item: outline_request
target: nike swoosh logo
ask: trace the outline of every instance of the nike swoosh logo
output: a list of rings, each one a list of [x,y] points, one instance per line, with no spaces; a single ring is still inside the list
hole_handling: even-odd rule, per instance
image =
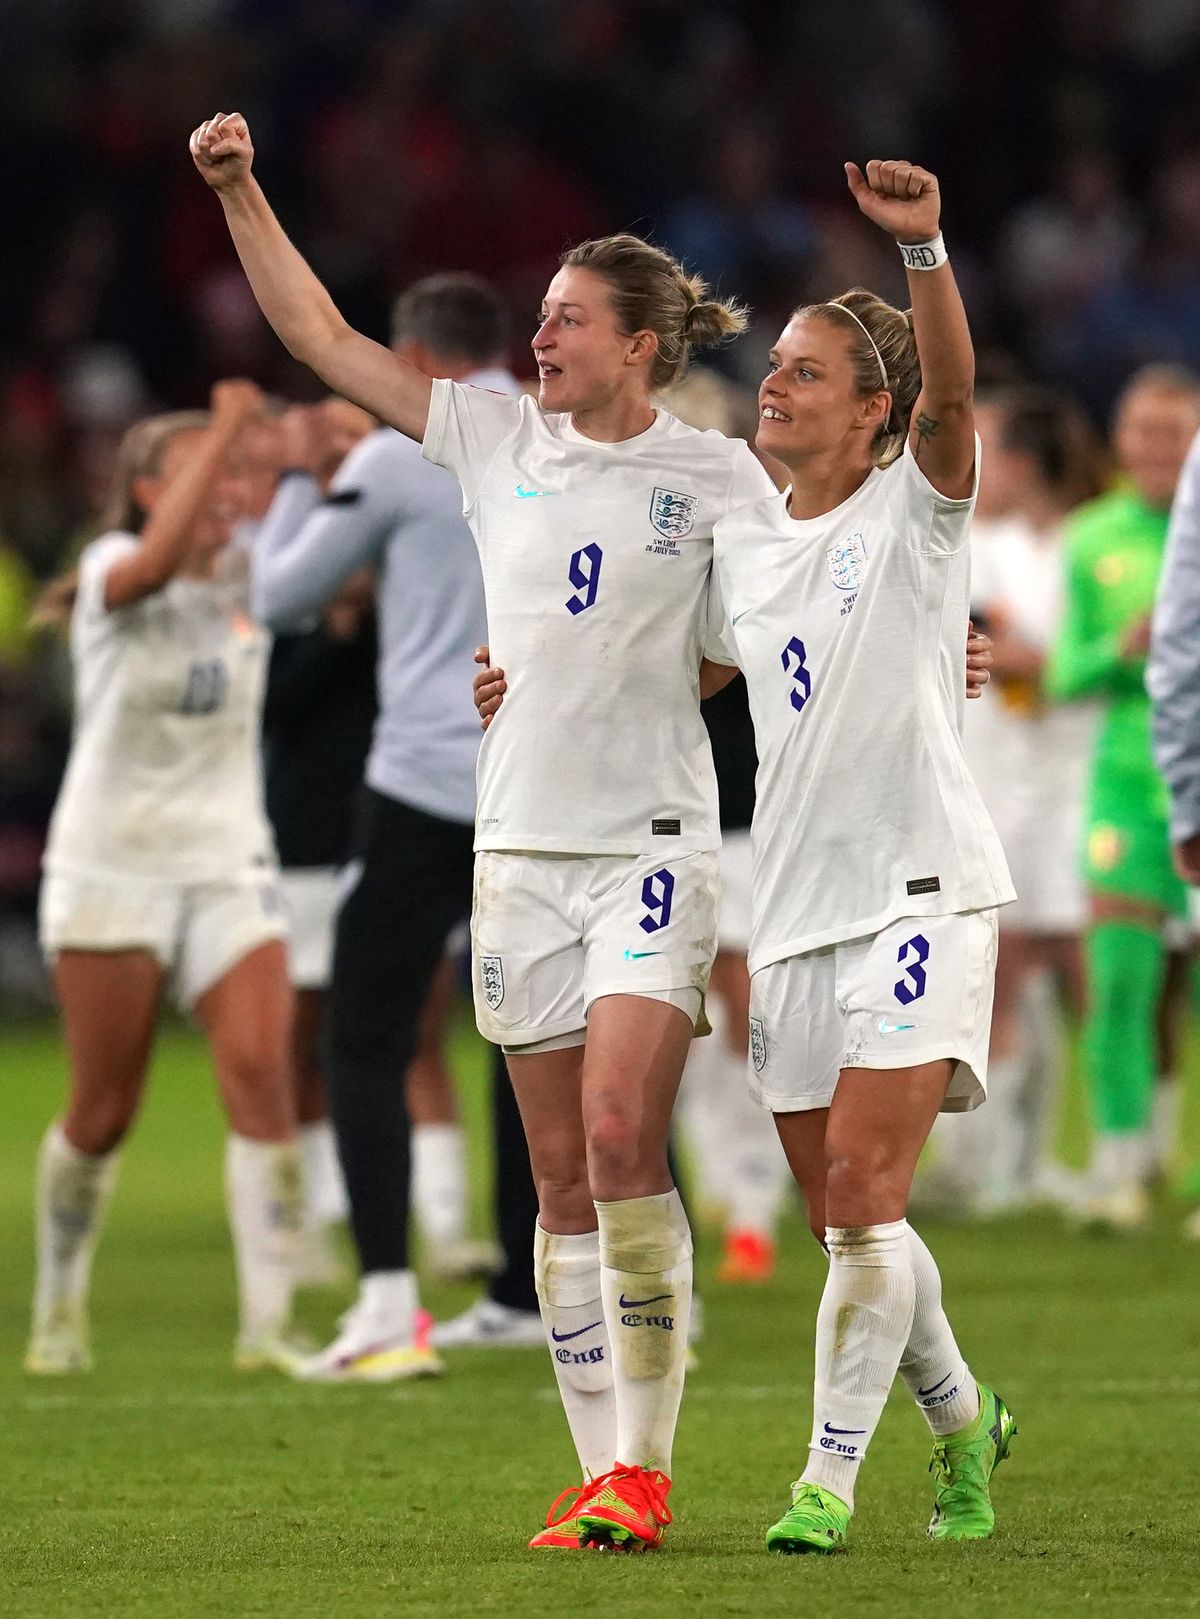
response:
[[[575,1331],[562,1334],[558,1333],[556,1329],[552,1328],[551,1336],[555,1342],[564,1342],[578,1337],[604,1324],[601,1319],[583,1328]]]
[[[624,953],[625,959],[629,960],[640,959],[660,955],[662,951],[651,951],[637,952],[626,950]]]
[[[664,1294],[641,1300],[628,1300],[622,1293],[619,1308],[624,1309],[630,1309],[639,1308],[665,1300],[673,1298],[673,1294]]]
[[[826,1422],[824,1425],[824,1429],[827,1434],[834,1435],[857,1435],[865,1433],[867,1430],[853,1430],[833,1426]]]
[[[885,1018],[881,1018],[878,1025],[879,1033],[883,1035],[911,1030],[915,1028],[915,1024],[910,1023],[900,1024],[889,1024]]]
[[[948,1373],[937,1383],[928,1388],[919,1388],[917,1392],[918,1397],[924,1397],[933,1393],[945,1383],[954,1374]]]
[[[549,498],[556,492],[551,492],[526,489],[520,482],[515,488],[514,492],[517,497],[522,499],[535,498]]]
[[[744,617],[749,610],[747,609],[733,616],[731,620],[731,625],[736,625],[740,618]]]

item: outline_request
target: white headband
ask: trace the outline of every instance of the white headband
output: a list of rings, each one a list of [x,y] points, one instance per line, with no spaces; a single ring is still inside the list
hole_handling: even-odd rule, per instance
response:
[[[890,390],[886,367],[877,345],[865,325],[857,315],[843,303],[830,301],[821,306],[836,309],[850,317],[859,327],[869,342],[879,367],[882,387],[886,390]]]

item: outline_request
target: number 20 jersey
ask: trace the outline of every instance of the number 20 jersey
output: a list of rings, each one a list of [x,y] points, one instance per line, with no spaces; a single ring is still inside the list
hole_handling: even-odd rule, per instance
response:
[[[85,876],[134,875],[171,882],[227,882],[274,863],[273,842],[263,808],[260,757],[261,703],[270,638],[246,616],[246,585],[240,578],[174,578],[161,590],[129,606],[108,610],[103,601],[109,568],[138,548],[134,535],[113,532],[90,544],[80,558],[78,591],[70,627],[76,713],[70,757],[53,815],[44,863],[47,871]],[[233,574],[242,560],[226,552],[219,571]]]
[[[774,487],[744,442],[687,427],[661,408],[645,433],[616,444],[589,440],[563,414],[545,414],[531,398],[512,399],[440,379],[435,381],[423,450],[426,458],[454,473],[464,489],[464,511],[481,555],[492,661],[504,669],[509,690],[482,743],[478,776],[476,849],[618,855],[690,853],[719,846],[715,775],[698,699],[698,668],[708,642],[713,525],[722,514]]]
[[[928,483],[907,446],[896,463],[871,472],[857,491],[832,512],[804,521],[790,517],[784,492],[722,519],[715,534],[717,580],[739,665],[746,675],[759,758],[752,839],[754,864],[751,972],[786,957],[877,932],[900,917],[962,912],[997,906],[1015,897],[1002,851],[963,757],[961,741],[969,594],[969,531],[974,499],[948,500]]]

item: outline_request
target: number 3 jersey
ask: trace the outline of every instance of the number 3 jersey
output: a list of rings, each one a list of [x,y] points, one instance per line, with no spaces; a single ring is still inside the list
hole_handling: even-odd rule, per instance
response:
[[[130,874],[177,882],[230,881],[252,867],[274,863],[273,843],[263,809],[260,758],[261,701],[270,638],[246,616],[246,589],[240,580],[174,578],[164,589],[131,605],[110,610],[104,606],[105,579],[112,566],[138,548],[135,536],[114,532],[90,544],[82,555],[71,631],[76,716],[70,758],[52,820],[44,863],[48,872],[87,875]]]
[[[753,829],[754,881],[750,970],[837,942],[876,933],[897,918],[995,907],[1015,897],[1000,844],[965,764],[960,741],[969,596],[969,531],[974,499],[948,500],[929,484],[908,448],[888,469],[874,469],[856,492],[832,512],[804,521],[790,517],[784,492],[723,518],[715,530],[716,576],[738,662],[746,676],[759,756]]]
[[[544,414],[532,398],[516,400],[440,379],[435,381],[423,450],[426,458],[454,473],[464,489],[464,511],[482,558],[491,658],[505,670],[509,690],[482,743],[478,775],[476,849],[619,855],[690,853],[719,846],[716,786],[709,743],[699,710],[698,668],[708,642],[713,525],[720,515],[774,487],[744,442],[687,427],[661,408],[646,432],[617,444],[592,441],[578,432],[565,414]]]

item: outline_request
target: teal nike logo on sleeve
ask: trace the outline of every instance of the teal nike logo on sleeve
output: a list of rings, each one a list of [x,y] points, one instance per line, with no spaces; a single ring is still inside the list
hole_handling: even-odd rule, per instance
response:
[[[643,959],[647,957],[660,955],[662,951],[642,951],[636,952],[627,949],[624,953],[625,959],[630,960]]]
[[[518,483],[514,491],[515,496],[522,499],[537,498],[549,498],[557,492],[532,490],[526,489],[522,483]]]

